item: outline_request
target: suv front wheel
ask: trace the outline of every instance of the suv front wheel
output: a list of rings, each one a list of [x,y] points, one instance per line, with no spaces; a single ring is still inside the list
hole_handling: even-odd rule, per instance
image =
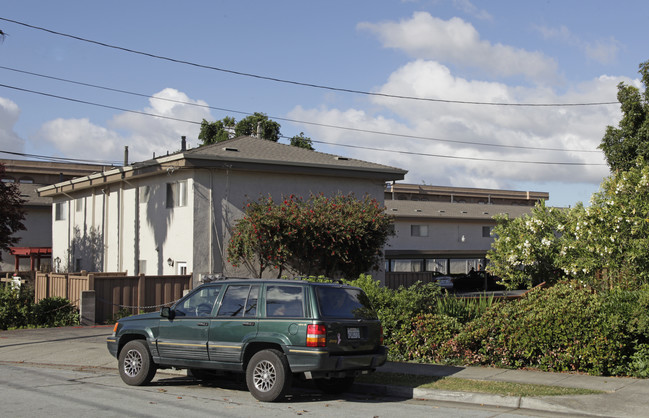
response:
[[[248,364],[246,370],[246,381],[248,389],[253,396],[260,401],[271,402],[282,399],[290,388],[292,376],[286,357],[282,352],[274,349],[267,349],[259,352],[253,355]]]
[[[127,343],[122,349],[119,355],[118,362],[120,377],[126,384],[134,386],[146,385],[152,380],[158,368],[152,360],[151,355],[144,340],[134,340]]]

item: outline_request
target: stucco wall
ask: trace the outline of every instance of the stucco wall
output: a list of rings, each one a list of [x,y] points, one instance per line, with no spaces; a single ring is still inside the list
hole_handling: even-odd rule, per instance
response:
[[[306,198],[313,194],[323,193],[327,195],[354,193],[359,198],[369,193],[382,204],[384,183],[375,181],[360,179],[353,179],[330,176],[316,176],[279,173],[255,172],[227,170],[199,170],[195,176],[195,189],[194,272],[198,274],[219,273],[230,276],[253,276],[257,273],[248,266],[234,267],[227,263],[227,245],[230,237],[229,231],[243,215],[243,208],[247,202],[256,200],[260,197],[269,195],[277,200],[292,194]],[[264,274],[271,277],[277,275],[276,271],[269,271]],[[212,201],[213,212],[209,209]],[[375,271],[374,275],[378,277],[379,273]]]
[[[493,226],[494,222],[490,220],[480,221],[470,221],[464,220],[460,221],[444,220],[435,221],[414,219],[410,220],[395,220],[395,236],[390,237],[387,249],[426,251],[488,251],[494,238],[482,236],[482,226]],[[411,225],[428,225],[428,237],[411,236]]]
[[[226,251],[230,230],[243,213],[242,209],[247,202],[270,195],[277,199],[293,194],[307,198],[312,194],[355,193],[359,198],[369,193],[383,204],[383,182],[373,180],[355,179],[340,177],[212,169],[183,169],[156,176],[134,179],[118,184],[70,193],[68,197],[59,197],[54,201],[63,203],[67,209],[67,220],[53,221],[53,258],[60,257],[62,267],[91,269],[91,264],[85,258],[79,263],[74,259],[90,257],[88,250],[82,251],[75,244],[75,228],[85,237],[93,226],[98,237],[95,248],[102,249],[101,271],[127,271],[133,274],[177,274],[180,263],[187,266],[187,273],[193,273],[196,281],[204,274],[220,273],[231,276],[252,276],[255,271],[245,267],[237,269],[227,263]],[[167,183],[187,182],[187,200],[185,206],[167,208]],[[68,267],[68,248],[73,248]],[[375,271],[374,276],[380,279],[382,274]],[[77,211],[77,199],[83,206]],[[267,276],[274,276],[278,272],[268,272]],[[171,267],[168,260],[174,261]]]

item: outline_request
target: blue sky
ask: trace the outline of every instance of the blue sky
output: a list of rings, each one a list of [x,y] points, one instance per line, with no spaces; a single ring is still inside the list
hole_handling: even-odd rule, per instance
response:
[[[566,206],[588,201],[609,172],[598,146],[607,125],[617,125],[620,115],[619,105],[575,106],[498,106],[452,102],[527,104],[592,103],[615,102],[618,82],[639,86],[638,64],[649,59],[645,46],[649,35],[649,3],[638,1],[476,1],[460,0],[307,2],[303,1],[115,1],[109,2],[4,0],[0,15],[0,29],[7,34],[0,47],[0,158],[19,158],[8,152],[120,163],[126,145],[132,162],[180,149],[180,136],[186,135],[190,146],[198,146],[199,121],[233,116],[238,120],[253,112],[263,112],[280,123],[282,135],[289,137],[303,132],[314,140],[316,150],[408,169],[407,183],[548,191],[551,205]],[[197,65],[174,62],[58,35],[37,28]],[[55,78],[114,89],[98,89],[62,81]],[[381,93],[386,96],[349,93],[341,90]],[[390,96],[406,96],[444,101],[401,99]],[[165,120],[126,110],[165,116]],[[279,82],[232,72],[285,80]],[[335,89],[307,87],[296,83],[311,84]]]

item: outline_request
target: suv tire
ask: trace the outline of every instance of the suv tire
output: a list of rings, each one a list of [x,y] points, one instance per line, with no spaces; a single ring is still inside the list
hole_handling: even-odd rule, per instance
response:
[[[247,386],[251,394],[258,400],[266,402],[273,402],[282,399],[290,388],[292,377],[287,358],[281,351],[273,349],[269,349],[260,351],[253,355],[248,364],[246,370],[246,380]]]
[[[118,362],[118,367],[121,379],[127,384],[133,386],[139,386],[148,384],[153,378],[157,371],[157,367],[153,362],[149,351],[144,340],[134,340],[127,343],[122,349],[119,355]]]

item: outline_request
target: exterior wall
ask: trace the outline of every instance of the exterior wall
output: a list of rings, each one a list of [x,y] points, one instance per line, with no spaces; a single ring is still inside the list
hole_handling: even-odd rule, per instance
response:
[[[20,247],[26,246],[33,247],[50,247],[52,243],[51,212],[51,206],[28,206],[26,209],[26,215],[23,223],[27,230],[17,232],[15,236],[21,239],[15,246]],[[2,251],[2,260],[0,264],[0,271],[14,271],[15,267],[15,257],[8,252]],[[29,258],[23,258],[20,262],[20,271],[25,271],[30,269],[30,262]],[[41,267],[50,263],[49,257],[41,260]]]
[[[163,275],[180,274],[181,265],[187,274],[194,273],[195,284],[202,275],[219,273],[230,276],[255,276],[254,269],[244,266],[237,269],[227,263],[227,245],[230,237],[229,232],[243,213],[243,208],[247,202],[270,195],[277,199],[292,194],[308,198],[310,194],[353,193],[359,197],[369,194],[383,204],[383,181],[341,177],[212,169],[182,169],[160,175],[135,179],[116,184],[59,195],[55,200],[67,209],[66,219],[56,221],[56,209],[52,210],[53,259],[60,258],[59,271],[74,271],[83,269],[91,271],[125,271],[131,274]],[[173,183],[186,182],[187,205],[167,208],[167,183]],[[383,271],[372,274],[382,281]],[[265,276],[277,276],[277,271],[268,271]]]
[[[433,220],[432,219],[395,219],[395,236],[391,237],[386,248],[386,270],[391,271],[439,271],[444,274],[453,273],[468,273],[471,268],[478,270],[484,267],[486,263],[485,257],[493,242],[493,237],[483,237],[483,227],[493,227],[496,223],[491,220]],[[411,236],[411,229],[412,225],[424,225],[428,227],[428,236]],[[408,260],[412,260],[413,270],[408,270]],[[401,267],[396,267],[396,263],[401,263]],[[419,262],[422,270],[417,270]]]
[[[292,194],[306,198],[313,194],[333,195],[337,193],[347,194],[353,193],[359,198],[368,193],[383,204],[384,182],[328,176],[314,176],[294,174],[219,170],[200,170],[195,174],[194,207],[194,258],[193,263],[196,280],[201,274],[219,273],[229,276],[253,276],[257,274],[251,266],[241,266],[237,269],[227,262],[227,246],[230,238],[229,231],[243,215],[243,209],[246,203],[256,200],[260,197],[270,195],[276,200]],[[264,275],[272,278],[277,275],[277,271],[266,271]],[[382,279],[382,272],[372,272],[375,277]]]
[[[494,238],[482,236],[482,228],[486,226],[495,226],[494,220],[477,221],[428,220],[422,219],[404,220],[396,219],[395,224],[395,236],[391,237],[388,243],[388,248],[413,251],[443,252],[470,252],[481,251],[486,252],[491,246]],[[411,225],[428,225],[428,236],[424,237],[418,236],[411,236]]]

